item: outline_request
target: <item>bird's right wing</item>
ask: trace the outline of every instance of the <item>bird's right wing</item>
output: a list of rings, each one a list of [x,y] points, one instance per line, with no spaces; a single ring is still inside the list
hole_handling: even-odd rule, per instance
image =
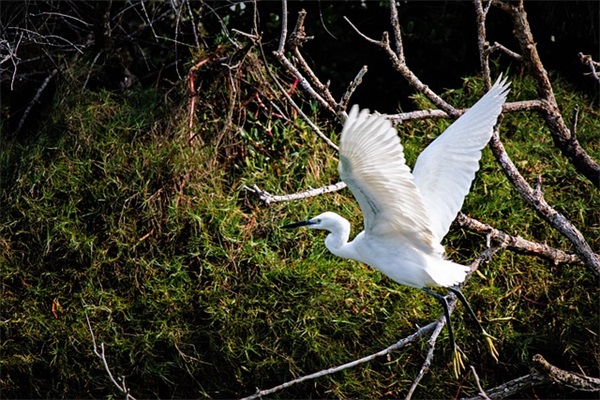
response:
[[[509,84],[506,79],[499,78],[490,90],[472,107],[450,126],[419,155],[413,171],[414,181],[423,197],[428,212],[431,218],[433,232],[439,242],[446,235],[452,222],[461,208],[465,197],[469,191],[476,172],[479,168],[479,163],[483,149],[492,136],[493,129],[507,96]]]
[[[357,200],[363,213],[365,233],[377,236],[388,236],[401,235],[425,252],[439,251],[439,242],[436,242],[430,226],[430,220],[420,192],[413,181],[413,177],[405,161],[403,150],[398,136],[390,121],[379,115],[371,114],[366,108],[359,113],[358,106],[353,106],[343,128],[340,141],[340,159],[338,167],[341,178],[348,186]]]

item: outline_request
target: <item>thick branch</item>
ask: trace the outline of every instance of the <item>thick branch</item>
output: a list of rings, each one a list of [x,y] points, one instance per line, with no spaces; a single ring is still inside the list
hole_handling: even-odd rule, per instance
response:
[[[494,400],[507,398],[530,388],[544,384],[549,382],[549,377],[539,372],[535,371],[530,374],[514,379],[494,388],[486,390],[486,397]],[[486,398],[479,394],[478,396],[469,398],[464,398],[461,400],[482,400]]]
[[[540,59],[524,8],[522,0],[517,7],[505,2],[494,0],[493,4],[506,12],[512,17],[515,35],[520,45],[523,58],[530,71],[535,82],[539,97],[543,100],[545,106],[541,114],[549,127],[555,144],[566,158],[570,161],[577,170],[593,183],[595,187],[600,189],[600,165],[588,155],[579,143],[576,137],[569,129],[563,119],[554,95],[548,75]]]
[[[551,261],[555,264],[581,264],[583,263],[580,257],[574,254],[570,254],[560,250],[551,247],[544,243],[538,243],[527,240],[519,236],[510,235],[500,230],[496,229],[491,226],[469,217],[460,212],[457,217],[456,222],[460,227],[468,229],[477,233],[485,235],[491,239],[501,244],[505,244],[507,249],[512,250],[519,253],[543,257]]]
[[[535,354],[532,360],[536,363],[536,368],[545,374],[554,382],[562,386],[564,385],[576,390],[585,391],[600,391],[600,379],[598,378],[591,377],[576,373],[563,370],[548,363],[540,354]]]
[[[554,210],[545,200],[541,191],[533,189],[522,176],[506,152],[499,138],[498,132],[495,131],[490,142],[490,147],[494,155],[502,167],[505,174],[526,202],[535,209],[542,218],[548,222],[563,235],[568,238],[575,247],[576,251],[585,263],[596,276],[600,277],[600,258],[596,256],[579,230],[563,215]]]

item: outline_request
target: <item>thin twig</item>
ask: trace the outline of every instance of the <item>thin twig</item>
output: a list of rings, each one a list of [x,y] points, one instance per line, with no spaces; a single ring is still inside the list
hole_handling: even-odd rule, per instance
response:
[[[282,24],[280,37],[279,46],[277,50],[278,53],[283,53],[284,51],[285,44],[287,40],[288,19],[287,0],[282,0],[282,14],[281,12],[282,18]],[[255,10],[256,8],[256,3],[255,5]]]
[[[470,366],[471,371],[473,375],[475,382],[479,392],[479,397],[480,395],[483,400],[491,400],[482,387],[479,377],[474,366]]]
[[[597,70],[597,68],[600,69],[600,62],[598,62],[594,61],[591,55],[586,55],[580,52],[579,51],[578,56],[578,57],[581,63],[588,66],[590,70],[590,72],[584,75],[588,75],[592,76],[592,78],[596,80],[599,85],[600,83],[600,71]]]
[[[376,45],[384,50],[388,56],[393,66],[407,81],[411,85],[418,91],[422,93],[434,103],[438,107],[454,117],[458,117],[456,110],[450,104],[446,102],[426,85],[409,69],[404,60],[399,57],[390,47],[388,32],[384,32],[381,40],[379,41],[371,39],[358,30],[358,29],[348,18],[343,17],[357,33],[366,40]]]
[[[41,95],[49,83],[58,73],[58,69],[54,69],[46,79],[42,83],[38,89],[35,95],[24,112],[14,133],[15,136],[20,132],[28,116],[32,109],[38,102]]]
[[[577,137],[577,127],[579,116],[579,109],[578,105],[575,105],[573,109],[573,114],[571,124],[571,136],[575,138]]]
[[[395,114],[389,114],[384,116],[388,119],[395,125],[399,125],[402,121],[423,119],[436,118],[451,118],[451,116],[445,111],[438,109],[427,109],[425,110],[419,110]],[[541,100],[527,100],[525,101],[516,101],[503,104],[502,111],[504,113],[510,113],[526,111],[538,110],[543,107]],[[463,109],[455,109],[457,115],[459,116],[468,111],[468,107]]]
[[[412,334],[400,340],[394,344],[380,351],[367,356],[339,366],[327,369],[295,379],[269,389],[263,390],[259,390],[253,395],[244,398],[241,400],[250,400],[271,394],[294,385],[301,382],[314,379],[341,371],[370,361],[378,357],[385,356],[393,351],[401,348],[421,337],[434,330],[438,324],[438,322],[433,322],[423,327],[422,327]]]
[[[352,95],[356,89],[361,83],[364,75],[368,72],[368,68],[365,64],[357,74],[354,79],[349,85],[346,91],[342,97],[338,105],[338,110],[345,112],[348,106],[349,101]],[[345,114],[344,117],[348,117]]]
[[[267,73],[278,88],[280,92],[301,117],[313,130],[320,137],[331,147],[337,151],[339,147],[334,143],[324,134],[320,130],[295,102],[292,98],[282,86],[278,79],[275,77],[270,68],[266,68]],[[327,108],[333,111],[326,101],[314,91],[308,82],[286,57],[283,51],[283,47],[281,46],[282,51],[278,50],[274,52],[274,54],[296,77],[299,81],[302,87]],[[268,65],[262,44],[259,40],[257,43],[264,63]]]
[[[120,377],[121,383],[116,380],[113,375],[108,364],[105,354],[105,350],[104,343],[100,343],[100,350],[99,352],[94,332],[87,312],[85,312],[88,327],[92,338],[93,346],[93,350],[96,356],[100,358],[111,382],[126,396],[126,400],[137,400],[130,393],[130,389],[126,386],[125,377],[123,376]]]
[[[549,378],[540,372],[535,371],[531,373],[509,381],[499,386],[486,390],[486,396],[490,399],[497,400],[506,398],[514,395],[527,389],[544,384],[549,382]],[[486,400],[481,394],[480,395],[462,400]]]
[[[493,45],[489,46],[486,51],[490,53],[490,54],[495,51],[499,50],[506,54],[510,57],[518,61],[522,61],[523,57],[519,54],[509,49],[503,45],[497,42],[494,42]]]
[[[430,367],[433,360],[434,352],[437,339],[443,328],[447,322],[443,313],[439,320],[438,318],[436,327],[433,331],[427,343],[428,345],[428,351],[425,359],[417,376],[414,380],[406,396],[406,400],[410,400],[422,379],[429,370]],[[456,305],[456,298],[454,298],[448,302],[448,312],[451,314],[454,309]]]

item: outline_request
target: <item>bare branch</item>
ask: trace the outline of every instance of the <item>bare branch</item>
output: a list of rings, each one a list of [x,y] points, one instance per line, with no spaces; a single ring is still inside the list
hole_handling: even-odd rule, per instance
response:
[[[438,323],[433,321],[432,323],[420,328],[412,334],[400,340],[394,344],[376,353],[336,367],[327,369],[289,381],[269,389],[263,390],[259,390],[253,395],[244,398],[241,400],[250,400],[271,394],[299,383],[307,380],[311,380],[338,372],[367,362],[379,357],[389,354],[393,351],[402,348],[434,330]]]
[[[394,38],[396,45],[396,53],[399,60],[403,63],[405,63],[405,58],[403,49],[403,45],[401,29],[398,16],[398,12],[396,2],[395,0],[390,0],[389,5],[390,3],[390,19],[392,26],[394,34]]]
[[[573,389],[583,391],[593,391],[597,392],[600,391],[600,379],[564,370],[550,364],[539,353],[533,356],[533,360],[539,370],[544,373],[554,382],[563,385],[565,385]]]
[[[544,384],[549,382],[549,378],[543,374],[535,371],[530,374],[514,379],[494,388],[486,390],[486,397],[482,396],[481,394],[475,397],[467,398],[462,400],[484,400],[487,398],[495,400],[499,399],[503,399],[514,395],[527,389]]]
[[[551,261],[556,265],[561,264],[584,264],[579,255],[571,254],[551,247],[544,243],[538,243],[527,240],[519,236],[510,235],[491,226],[469,217],[460,212],[455,222],[461,227],[486,236],[495,241],[506,246],[507,249],[512,250],[519,253],[537,256],[545,258]]]
[[[363,66],[354,79],[349,85],[346,91],[342,97],[339,103],[339,111],[346,111],[350,98],[356,89],[362,82],[363,76],[367,73],[368,69],[367,65]]]
[[[494,0],[493,4],[507,13],[512,17],[515,35],[520,45],[524,61],[530,70],[540,97],[543,101],[544,107],[541,112],[552,135],[555,144],[566,158],[570,160],[574,167],[589,180],[595,187],[600,189],[600,165],[588,155],[567,127],[560,112],[547,72],[541,62],[522,1],[517,6],[498,0]]]
[[[430,337],[427,343],[428,345],[428,351],[425,360],[422,365],[417,376],[414,380],[406,396],[406,400],[411,399],[414,393],[422,379],[429,370],[430,367],[433,360],[434,352],[437,339],[443,328],[447,324],[443,313],[439,320],[438,318],[437,324]],[[456,298],[452,298],[448,303],[448,310],[450,315],[454,309],[456,305]]]
[[[479,377],[474,366],[471,366],[470,368],[474,378],[477,387],[479,391],[479,395],[482,399],[487,400],[491,400],[482,387],[480,381]]]
[[[522,61],[523,57],[519,54],[509,49],[501,44],[497,42],[493,42],[495,43],[489,47],[485,50],[491,54],[497,50],[499,50],[506,54],[510,57],[518,61]]]
[[[600,62],[598,62],[593,60],[591,55],[584,55],[582,52],[578,53],[578,57],[581,63],[588,66],[590,70],[590,72],[586,74],[592,76],[592,78],[596,80],[599,85],[600,83],[600,71],[597,70],[600,69]]]
[[[453,117],[458,117],[456,110],[451,105],[446,102],[426,85],[409,69],[404,60],[399,57],[390,47],[388,32],[384,32],[381,42],[369,38],[363,34],[346,18],[345,19],[360,36],[383,49],[391,60],[393,66],[408,82],[412,86],[418,91],[425,95],[437,106]]]
[[[545,200],[542,194],[535,191],[527,182],[520,173],[506,152],[503,145],[500,140],[497,130],[495,130],[490,143],[490,147],[495,157],[502,167],[505,174],[520,194],[529,205],[537,211],[539,215],[573,243],[577,252],[585,263],[595,275],[600,276],[600,258],[594,254],[592,250],[579,230],[565,217],[552,208]]]
[[[279,46],[277,52],[279,53],[283,53],[284,51],[284,47],[287,40],[288,18],[287,0],[282,0],[282,10],[281,14],[282,18],[282,25],[280,37]],[[255,10],[256,8],[256,3],[255,5]]]
[[[321,195],[327,193],[338,191],[346,187],[344,182],[341,181],[335,184],[326,186],[297,193],[284,195],[273,195],[268,192],[261,189],[257,186],[253,185],[250,187],[244,185],[244,189],[257,195],[261,201],[268,205],[272,203],[292,201],[304,199]]]
[[[32,109],[38,102],[41,95],[49,83],[58,73],[58,69],[54,69],[42,83],[38,89],[35,95],[24,112],[14,133],[15,136],[20,132],[28,116]]]
[[[325,108],[335,114],[335,101],[331,102],[332,97],[329,95],[327,100],[313,88],[311,84],[286,56],[284,49],[285,43],[280,43],[278,50],[272,52],[275,56],[298,80],[302,88],[307,92]],[[306,15],[306,11],[302,10],[299,13],[298,20],[295,29],[290,36],[290,42],[293,43],[293,50],[297,49],[298,44],[308,39],[304,33],[304,29],[303,22]],[[322,92],[323,86],[309,68],[305,69],[310,71],[313,78],[313,83],[317,81]],[[294,53],[298,58],[299,51]],[[300,55],[300,60],[304,60],[303,59]],[[282,38],[284,36],[282,32]]]
[[[95,335],[88,316],[87,311],[85,314],[89,331],[91,335],[93,344],[93,350],[95,355],[100,358],[111,382],[126,396],[126,400],[137,400],[130,394],[130,390],[126,387],[125,378],[126,377],[122,376],[118,379],[122,382],[120,383],[116,380],[113,375],[108,364],[105,354],[105,350],[104,343],[100,343],[100,351],[98,351],[98,347],[96,341]]]
[[[437,109],[429,109],[425,110],[419,110],[396,114],[384,115],[395,125],[400,125],[402,121],[433,118],[451,118],[451,116],[445,111]],[[529,100],[525,101],[519,101],[507,103],[503,105],[502,111],[508,113],[537,110],[543,107],[542,102],[538,100]],[[464,109],[456,109],[456,114],[459,116],[468,111],[468,107]]]
[[[291,97],[284,89],[280,83],[272,73],[268,67],[267,72],[271,77],[280,90],[280,93],[282,93],[289,103],[294,109],[319,137],[324,140],[327,144],[335,150],[338,151],[338,146],[329,139],[326,135],[322,133],[318,126],[315,125],[312,121],[302,110],[295,102]],[[262,55],[264,60],[264,52],[260,43],[259,43]]]

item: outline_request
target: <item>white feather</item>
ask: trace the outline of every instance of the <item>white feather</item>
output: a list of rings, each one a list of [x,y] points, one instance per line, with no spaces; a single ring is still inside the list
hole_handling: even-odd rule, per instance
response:
[[[480,100],[449,127],[420,154],[416,162],[413,173],[415,183],[421,194],[430,218],[433,233],[439,242],[446,235],[452,222],[462,207],[464,200],[470,189],[471,185],[479,166],[482,150],[490,140],[496,122],[507,96],[509,84],[506,79],[499,77],[495,84]]]

